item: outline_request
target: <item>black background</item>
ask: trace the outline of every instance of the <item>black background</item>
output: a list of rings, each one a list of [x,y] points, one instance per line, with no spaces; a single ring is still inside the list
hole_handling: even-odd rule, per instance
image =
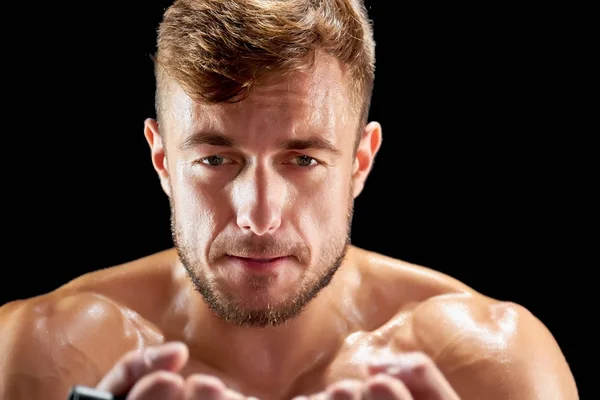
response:
[[[371,1],[368,8],[374,23],[377,46],[377,72],[371,119],[382,122],[384,142],[365,190],[356,203],[352,239],[356,245],[442,271],[457,278],[486,295],[523,304],[551,329],[576,375],[582,367],[578,345],[575,295],[581,290],[575,272],[592,265],[579,257],[590,241],[579,234],[582,203],[576,198],[581,182],[570,161],[578,150],[568,133],[570,99],[564,96],[568,83],[561,72],[564,66],[559,23],[545,25],[538,12],[493,8],[392,7],[393,2]],[[64,3],[5,11],[6,20],[15,24],[4,36],[4,167],[4,265],[0,290],[0,303],[45,293],[83,273],[135,259],[171,246],[168,205],[152,166],[143,133],[143,118],[153,115],[154,80],[150,55],[154,50],[156,26],[170,1],[145,1],[135,8],[118,3]]]

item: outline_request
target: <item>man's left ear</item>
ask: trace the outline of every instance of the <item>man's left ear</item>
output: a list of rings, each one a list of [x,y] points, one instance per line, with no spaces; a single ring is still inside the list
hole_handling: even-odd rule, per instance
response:
[[[355,198],[362,192],[366,180],[372,168],[375,157],[382,143],[382,132],[381,125],[377,122],[370,122],[364,129],[357,149],[353,167],[353,197]]]

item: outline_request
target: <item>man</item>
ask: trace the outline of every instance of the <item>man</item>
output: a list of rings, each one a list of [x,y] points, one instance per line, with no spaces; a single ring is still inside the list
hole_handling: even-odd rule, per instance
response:
[[[85,385],[116,394],[127,394],[127,399],[246,399],[285,400],[297,397],[317,399],[578,399],[576,385],[561,350],[545,326],[520,305],[493,300],[455,280],[434,271],[351,246],[349,238],[354,199],[361,193],[383,139],[380,124],[367,121],[374,71],[374,42],[364,6],[356,0],[179,0],[166,11],[159,30],[155,67],[157,82],[157,118],[145,120],[144,132],[151,151],[151,159],[171,206],[174,249],[82,276],[46,295],[7,304],[0,311],[0,398],[64,400],[73,385]]]

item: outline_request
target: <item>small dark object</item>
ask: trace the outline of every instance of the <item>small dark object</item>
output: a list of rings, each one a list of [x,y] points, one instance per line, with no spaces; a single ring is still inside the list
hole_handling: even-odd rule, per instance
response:
[[[111,393],[88,387],[84,386],[73,386],[68,396],[67,400],[125,400],[127,395],[119,396],[115,396]]]

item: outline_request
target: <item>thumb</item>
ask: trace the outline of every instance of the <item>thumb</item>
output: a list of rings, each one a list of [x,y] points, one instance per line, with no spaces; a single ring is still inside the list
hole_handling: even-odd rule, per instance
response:
[[[134,350],[127,353],[119,359],[112,369],[108,371],[96,387],[99,390],[107,391],[116,394],[123,394],[128,392],[134,385],[139,380],[144,376],[152,372],[159,370],[163,370],[171,372],[178,372],[184,367],[188,360],[189,356],[189,351],[186,345],[181,342],[169,342],[166,343],[141,349]]]

